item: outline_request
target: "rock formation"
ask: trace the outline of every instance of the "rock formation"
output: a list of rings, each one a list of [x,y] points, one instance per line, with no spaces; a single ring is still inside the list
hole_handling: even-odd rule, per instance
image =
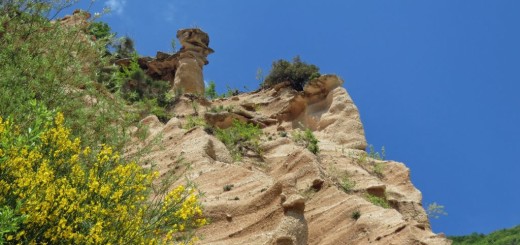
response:
[[[89,20],[91,16],[91,14],[85,11],[78,9],[76,9],[73,13],[72,15],[67,15],[62,18],[55,20],[57,21],[52,21],[52,23],[59,23],[65,26],[74,26],[79,27],[85,30],[87,29],[90,23]]]
[[[208,64],[206,57],[215,51],[208,47],[209,43],[209,38],[207,34],[199,29],[184,29],[177,32],[177,37],[181,43],[182,47],[179,52],[178,68],[174,80],[174,89],[180,89],[187,93],[204,94],[205,88],[203,77],[202,69],[204,65]]]
[[[337,76],[326,75],[309,82],[300,93],[283,84],[267,89],[203,103],[195,108],[196,98],[182,95],[173,109],[176,116],[165,124],[160,123],[154,115],[142,120],[142,125],[148,125],[149,135],[146,142],[152,142],[154,138],[161,140],[148,156],[148,162],[153,162],[162,175],[174,174],[178,176],[184,176],[194,182],[204,194],[203,201],[205,212],[211,223],[197,231],[204,237],[200,244],[318,244],[322,245],[357,244],[405,245],[410,244],[451,244],[445,237],[433,233],[421,202],[421,193],[411,183],[409,169],[402,163],[368,158],[364,150],[367,145],[358,110]],[[229,127],[232,118],[260,125],[264,134],[261,145],[261,156],[244,156],[239,162],[235,162],[225,145],[203,127],[183,128],[188,116],[197,116],[205,118],[209,124],[222,128]],[[292,132],[309,127],[319,140],[320,153],[316,155],[300,145],[293,139]],[[379,197],[388,203],[389,207],[385,208],[369,202],[369,195]],[[345,190],[341,185],[345,179],[356,184]],[[136,141],[128,154],[147,143]],[[210,112],[212,107],[227,108],[220,112]],[[181,184],[186,178],[180,178],[175,184]],[[225,185],[233,185],[232,189],[225,190]]]
[[[177,36],[182,46],[180,50],[174,54],[169,54],[158,51],[155,58],[147,57],[142,57],[138,59],[139,66],[145,71],[147,75],[156,80],[169,81],[172,87],[170,93],[181,93],[204,94],[205,90],[205,86],[203,76],[203,66],[208,64],[207,56],[215,51],[208,47],[209,43],[209,38],[208,34],[199,29],[182,29],[177,32]],[[127,66],[131,59],[116,60],[116,64],[123,66]]]

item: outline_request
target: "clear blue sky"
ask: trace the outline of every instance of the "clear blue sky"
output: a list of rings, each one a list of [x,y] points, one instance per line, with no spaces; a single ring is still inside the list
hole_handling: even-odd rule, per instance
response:
[[[93,11],[99,11],[105,5],[112,5],[112,13],[102,18],[120,35],[127,35],[134,39],[140,55],[154,55],[156,51],[171,51],[170,43],[178,28],[200,27],[210,34],[210,45],[216,52],[209,56],[210,64],[205,67],[205,79],[215,81],[220,92],[225,91],[227,86],[243,89],[244,85],[251,90],[259,87],[255,77],[258,67],[268,72],[272,62],[280,58],[289,59],[299,54],[304,61],[318,65],[323,73],[334,73],[341,76],[360,111],[368,142],[378,148],[385,145],[387,158],[403,162],[411,169],[412,181],[422,191],[425,205],[434,201],[446,206],[449,215],[432,222],[434,231],[454,235],[476,232],[486,233],[520,224],[520,95],[520,1],[516,0],[423,0],[305,1],[269,0],[255,1],[233,0],[161,0],[149,1],[110,0],[95,3]]]

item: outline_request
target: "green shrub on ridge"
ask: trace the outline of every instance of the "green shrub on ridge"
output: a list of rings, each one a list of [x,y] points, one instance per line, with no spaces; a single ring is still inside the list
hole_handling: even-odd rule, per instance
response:
[[[303,91],[303,88],[307,82],[311,80],[320,76],[319,69],[316,65],[308,64],[302,61],[298,55],[291,62],[284,60],[279,60],[273,63],[271,70],[267,77],[265,79],[262,85],[263,88],[268,88],[280,83],[285,82],[290,82],[292,88],[298,91]]]

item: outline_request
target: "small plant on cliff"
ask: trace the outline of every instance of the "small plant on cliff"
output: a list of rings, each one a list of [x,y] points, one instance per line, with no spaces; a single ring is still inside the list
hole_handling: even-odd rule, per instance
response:
[[[302,61],[298,55],[291,62],[284,60],[279,60],[273,63],[272,67],[270,72],[262,84],[262,88],[268,88],[280,83],[285,82],[290,82],[291,85],[295,90],[302,91],[305,84],[312,79],[320,76],[319,69],[316,65],[308,64]]]
[[[367,194],[366,196],[367,200],[371,202],[372,204],[385,208],[390,208],[390,205],[386,199],[386,198],[383,197],[379,197],[371,194]]]
[[[373,170],[374,174],[381,178],[384,176],[385,164],[385,163],[380,161],[384,161],[385,155],[385,147],[383,146],[380,153],[375,151],[373,145],[369,145],[369,150],[367,154],[368,157],[379,161],[373,163]]]
[[[373,166],[373,171],[376,176],[380,178],[383,178],[384,176],[385,164],[382,162],[375,162]]]
[[[264,81],[264,73],[262,69],[260,68],[258,68],[256,74],[256,81],[257,79],[260,83],[261,85]]]
[[[216,89],[216,85],[214,81],[210,81],[206,89],[205,90],[205,94],[206,98],[211,99],[211,100],[215,99],[219,97],[217,92]]]
[[[378,160],[385,160],[386,153],[385,148],[386,147],[382,146],[381,151],[380,153],[375,151],[373,145],[369,145],[368,147],[369,149],[367,155],[368,153],[368,157]]]
[[[259,141],[262,134],[262,130],[257,126],[250,123],[242,122],[238,120],[234,120],[232,126],[228,128],[224,129],[216,129],[216,134],[217,138],[223,142],[230,151],[233,157],[237,161],[241,159],[243,155],[249,151],[252,151],[258,154],[260,153]]]
[[[435,202],[431,203],[430,203],[426,209],[427,216],[430,218],[438,219],[441,215],[443,216],[448,215],[444,210],[444,206],[442,205],[440,205]]]
[[[292,135],[295,142],[302,145],[308,149],[310,151],[315,154],[319,154],[319,145],[318,147],[319,140],[316,138],[311,130],[307,128],[305,131],[295,130]]]
[[[368,171],[371,169],[367,169],[367,165],[366,164],[370,163],[372,172],[378,177],[380,178],[384,177],[384,173],[385,169],[386,166],[384,161],[385,157],[385,149],[384,145],[381,149],[381,152],[377,152],[375,151],[373,146],[369,144],[367,151],[368,152],[363,152],[358,156],[357,160],[358,164],[359,164]]]
[[[233,111],[234,106],[232,105],[226,106],[220,105],[218,106],[211,106],[209,112],[217,113],[227,111],[225,112],[229,112]]]
[[[340,182],[340,184],[344,192],[345,191],[347,193],[353,192],[352,191],[356,184],[357,183],[351,180],[350,179],[348,175],[344,175],[346,176],[343,176]]]
[[[187,116],[185,124],[184,123],[183,128],[187,130],[191,129],[195,127],[201,126],[202,127],[206,127],[206,121],[202,118],[197,116],[193,116],[189,115],[190,116]]]
[[[352,219],[357,220],[361,217],[361,212],[359,210],[355,210],[357,211],[352,212],[351,217]]]
[[[233,184],[228,184],[223,187],[223,191],[226,192],[232,190],[234,186]]]

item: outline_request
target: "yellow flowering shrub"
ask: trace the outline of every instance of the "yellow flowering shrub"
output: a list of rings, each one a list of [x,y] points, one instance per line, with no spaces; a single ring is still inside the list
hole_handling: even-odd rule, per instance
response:
[[[99,151],[92,150],[88,147],[82,147],[80,139],[71,139],[70,130],[65,127],[63,115],[58,113],[53,122],[46,123],[40,132],[33,131],[21,132],[11,122],[0,119],[0,207],[9,207],[25,218],[17,231],[3,234],[3,239],[10,243],[37,244],[46,243],[85,244],[155,244],[172,243],[191,244],[198,239],[193,234],[195,229],[206,224],[196,190],[188,186],[179,186],[157,198],[152,198],[153,183],[158,177],[158,173],[147,170],[133,162],[124,162],[119,155],[106,145],[102,145]]]

